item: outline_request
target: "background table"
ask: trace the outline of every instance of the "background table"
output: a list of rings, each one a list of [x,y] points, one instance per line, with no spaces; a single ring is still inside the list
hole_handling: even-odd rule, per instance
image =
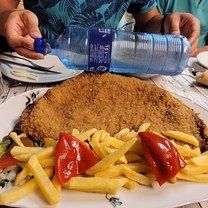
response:
[[[208,110],[208,87],[206,86],[201,85],[195,82],[195,80],[189,73],[185,72],[183,72],[183,74],[176,76],[171,77],[169,76],[158,76],[160,75],[144,80],[150,83],[156,84],[158,86],[171,92],[190,99],[191,100],[205,109]],[[12,87],[9,85],[14,84],[13,81],[8,79],[4,77],[4,93],[1,95],[0,100],[0,104],[4,102],[13,96],[15,96],[30,90],[45,87],[52,87],[61,83],[41,84],[32,84],[22,83],[20,86]],[[208,208],[208,200],[206,201],[192,204],[179,207],[177,208]]]

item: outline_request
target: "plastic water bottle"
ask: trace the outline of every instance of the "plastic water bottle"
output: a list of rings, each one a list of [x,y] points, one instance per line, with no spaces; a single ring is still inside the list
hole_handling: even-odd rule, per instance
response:
[[[179,74],[186,68],[190,54],[190,45],[188,39],[180,35],[164,35],[135,32],[105,29],[92,29],[77,27],[68,27],[58,39],[35,39],[34,47],[36,52],[46,54],[50,53],[53,48],[53,54],[57,55],[64,65],[69,69],[91,71],[123,73],[143,73],[150,74],[173,75]]]

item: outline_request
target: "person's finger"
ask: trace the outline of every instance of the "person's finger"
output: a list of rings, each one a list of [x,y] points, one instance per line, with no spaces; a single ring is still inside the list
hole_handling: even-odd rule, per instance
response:
[[[196,56],[198,52],[198,47],[197,49],[198,45],[198,39],[193,43],[191,45],[190,56],[193,57],[195,57]]]
[[[198,39],[200,35],[200,22],[196,17],[193,22],[190,26],[192,29],[190,32],[190,34],[188,38],[191,45],[195,43],[197,41],[198,44]]]
[[[28,33],[32,38],[41,38],[42,36],[39,29],[38,24],[38,20],[37,16],[33,13],[29,11],[22,13],[21,14],[25,27],[27,27]]]
[[[20,47],[16,47],[15,50],[18,54],[27,58],[34,59],[44,59],[44,55],[39,53],[37,53],[26,48]]]
[[[43,59],[44,57],[44,55],[39,53],[35,53],[34,50],[34,43],[33,39],[25,37],[22,37],[18,35],[12,35],[10,38],[10,44],[17,53],[28,58],[35,59]]]
[[[7,37],[7,40],[10,46],[14,48],[19,47],[23,47],[27,48],[31,50],[33,50],[33,40],[29,38],[24,37],[17,35],[11,35]]]
[[[179,19],[177,14],[175,13],[170,13],[172,14],[168,14],[164,23],[165,33],[166,34],[170,34],[179,35],[180,33],[180,29],[179,27],[180,23],[180,19]]]

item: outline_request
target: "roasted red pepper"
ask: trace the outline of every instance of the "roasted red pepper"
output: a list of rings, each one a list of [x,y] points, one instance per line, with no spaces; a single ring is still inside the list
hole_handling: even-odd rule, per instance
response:
[[[0,169],[2,169],[10,166],[15,165],[19,162],[17,159],[14,159],[10,152],[11,150],[16,144],[15,143],[11,145],[10,148],[8,148],[2,157],[0,161]]]
[[[75,137],[71,135],[65,133],[61,133],[60,138],[57,144],[56,149],[55,173],[60,185],[62,185],[72,177],[76,176],[83,173],[90,168],[96,164],[100,159],[88,146]]]
[[[17,145],[16,143],[13,143],[6,151],[0,160],[0,169],[1,169],[14,165],[18,164],[20,162],[17,159],[13,158],[13,157],[10,152],[11,150],[14,146],[18,146]],[[32,141],[28,138],[27,137],[24,137],[20,138],[22,142],[24,145],[25,146],[31,147],[34,146]]]
[[[160,186],[167,181],[172,178],[182,169],[187,165],[180,155],[178,151],[172,143],[168,140],[156,134],[149,132],[141,132],[140,131],[139,136],[141,139],[142,148],[145,156]]]

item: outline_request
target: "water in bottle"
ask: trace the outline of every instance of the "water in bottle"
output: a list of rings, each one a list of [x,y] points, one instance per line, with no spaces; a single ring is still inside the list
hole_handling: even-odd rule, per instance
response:
[[[184,36],[178,35],[163,35],[146,33],[104,29],[93,29],[78,27],[68,27],[58,39],[42,40],[44,39],[35,39],[34,47],[36,52],[46,54],[51,53],[51,46],[53,50],[53,54],[57,55],[62,62],[67,68],[76,70],[99,71],[104,72],[127,73],[143,73],[150,74],[173,75],[179,74],[186,68],[190,54],[190,43]]]

